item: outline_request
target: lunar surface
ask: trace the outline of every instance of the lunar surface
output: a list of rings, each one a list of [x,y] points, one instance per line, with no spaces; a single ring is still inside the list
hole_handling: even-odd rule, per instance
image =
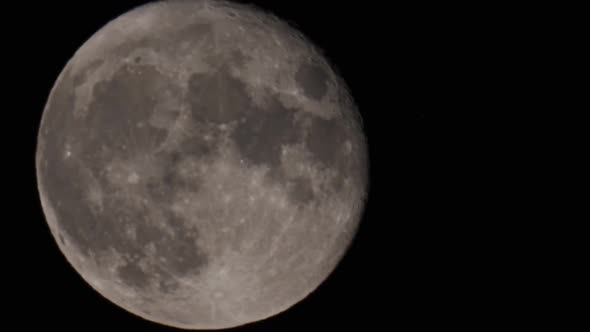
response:
[[[345,84],[318,49],[296,30],[269,14],[252,7],[225,2],[197,0],[158,2],[139,7],[111,21],[85,42],[67,63],[53,87],[41,120],[36,160],[40,198],[49,228],[67,261],[100,294],[123,309],[150,321],[185,329],[217,329],[233,327],[268,318],[293,306],[315,290],[332,272],[351,243],[359,223],[365,202],[368,178],[367,148],[360,117]]]

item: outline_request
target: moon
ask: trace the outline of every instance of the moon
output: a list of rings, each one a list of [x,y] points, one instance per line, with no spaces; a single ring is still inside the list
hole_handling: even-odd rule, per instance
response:
[[[332,272],[354,239],[366,201],[368,182],[368,150],[360,115],[345,83],[316,46],[288,24],[258,8],[219,1],[174,1],[151,3],[129,11],[105,25],[78,49],[57,78],[44,109],[37,141],[36,164],[39,195],[49,229],[65,258],[92,288],[119,307],[152,322],[185,329],[223,329],[266,319],[290,308],[315,290]]]

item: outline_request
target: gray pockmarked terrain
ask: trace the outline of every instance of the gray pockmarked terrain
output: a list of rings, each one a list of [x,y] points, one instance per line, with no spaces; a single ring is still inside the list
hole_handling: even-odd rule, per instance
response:
[[[117,305],[148,320],[186,329],[216,329],[241,325],[275,315],[305,298],[332,272],[351,242],[359,224],[366,196],[368,178],[367,147],[358,113],[342,80],[313,45],[287,24],[255,8],[215,1],[169,1],[149,4],[135,9],[110,22],[87,41],[68,62],[53,87],[42,118],[36,158],[40,199],[51,231],[67,260],[94,289]]]

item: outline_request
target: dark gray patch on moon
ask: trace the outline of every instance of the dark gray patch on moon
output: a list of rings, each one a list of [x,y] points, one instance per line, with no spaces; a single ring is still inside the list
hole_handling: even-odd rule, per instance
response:
[[[310,99],[319,100],[327,94],[328,87],[327,83],[329,77],[326,71],[318,65],[312,64],[302,64],[298,69],[295,75],[295,80],[301,88],[306,96],[310,98]]]
[[[120,209],[126,203],[119,201],[106,208],[111,212],[102,216],[94,231],[95,235],[91,243],[86,243],[87,251],[99,253],[110,248],[114,249],[118,254],[128,257],[127,264],[117,271],[119,276],[126,284],[139,288],[145,288],[149,282],[166,282],[166,280],[156,280],[157,275],[153,272],[160,268],[168,273],[161,276],[174,276],[197,275],[208,262],[208,256],[198,244],[199,235],[196,228],[187,226],[184,221],[170,213],[164,215],[162,220],[151,220],[147,211],[124,209]],[[135,237],[131,239],[126,233],[126,226],[135,226]],[[153,256],[147,254],[146,249],[149,245],[153,245],[155,249]],[[170,228],[172,232],[165,231],[163,227]],[[116,215],[126,214],[121,218]],[[140,267],[142,263],[146,268]],[[163,211],[166,207],[161,207]]]
[[[338,168],[339,164],[342,160],[343,147],[346,140],[350,138],[342,118],[338,117],[337,118],[328,120],[316,117],[311,121],[311,125],[305,141],[307,148],[312,155],[313,160],[320,161],[325,167],[334,168]]]
[[[125,65],[120,70],[116,72],[110,80],[97,83],[93,90],[94,97],[91,103],[85,120],[88,127],[88,137],[83,138],[87,141],[88,150],[95,152],[105,146],[110,150],[119,151],[124,154],[123,145],[131,146],[135,148],[142,148],[148,151],[153,149],[163,142],[167,136],[168,130],[147,125],[151,115],[156,109],[158,101],[166,99],[165,90],[169,89],[174,91],[174,87],[154,67],[142,65]],[[137,125],[144,122],[144,126]]]
[[[189,156],[204,160],[208,158],[212,158],[218,152],[220,148],[218,144],[219,140],[218,141],[219,137],[214,135],[219,135],[219,133],[211,132],[212,140],[206,140],[200,132],[195,132],[184,140],[180,144],[176,153],[179,156]]]
[[[173,231],[172,235],[164,235],[160,234],[160,240],[155,242],[157,250],[158,257],[166,259],[164,264],[163,262],[163,267],[177,276],[183,276],[189,274],[197,275],[200,270],[208,263],[208,257],[199,247],[196,241],[200,238],[196,227],[188,227],[184,225],[184,221],[174,215],[169,215],[167,221]]]
[[[311,183],[310,179],[301,177],[299,177],[292,180],[289,186],[289,193],[290,197],[293,202],[306,204],[313,201],[315,196]]]
[[[162,229],[151,223],[156,221],[149,221],[145,220],[142,222],[137,223],[136,229],[135,233],[136,241],[139,245],[146,245],[150,243],[154,243],[159,240],[162,236]]]
[[[163,282],[172,287],[173,283],[163,279],[157,280],[158,276],[162,278],[167,278],[171,276],[181,277],[187,275],[198,275],[208,262],[208,256],[198,244],[199,234],[196,227],[191,227],[183,220],[167,210],[167,206],[156,197],[151,197],[151,201],[155,208],[163,212],[162,219],[151,219],[146,211],[126,209],[128,217],[115,224],[109,222],[117,216],[106,216],[100,221],[107,225],[112,233],[120,233],[125,234],[125,225],[135,226],[135,236],[133,240],[127,236],[120,238],[114,235],[106,239],[107,243],[119,253],[130,257],[127,268],[119,272],[119,276],[128,284],[138,288],[144,288],[147,282],[159,283]],[[153,245],[155,249],[152,257],[147,254],[146,249],[149,245]],[[112,212],[125,203],[118,201],[116,206],[109,207]],[[141,262],[149,269],[149,273],[139,267]],[[155,273],[158,269],[167,272],[159,275]],[[174,192],[175,188],[170,186],[168,192]],[[118,211],[119,215],[126,212]],[[164,228],[171,230],[167,232]]]
[[[220,124],[228,123],[237,119],[241,113],[248,112],[247,108],[250,103],[246,88],[243,82],[231,76],[227,68],[223,68],[218,71],[210,74],[204,74],[200,73],[192,74],[189,80],[187,98],[188,96],[188,102],[191,107],[193,117],[196,121],[205,123]]]
[[[235,51],[231,52],[228,60],[230,64],[230,66],[235,66],[241,68],[245,65],[246,65],[247,61],[251,60],[251,58],[243,53],[239,51]]]
[[[55,150],[48,142],[47,149],[46,166],[43,171],[44,177],[44,184],[47,195],[52,202],[56,216],[57,221],[61,230],[67,234],[73,244],[86,256],[92,251],[97,248],[106,249],[101,242],[95,241],[97,236],[101,237],[101,225],[103,225],[92,211],[89,205],[84,199],[88,184],[80,180],[85,178],[86,174],[80,170],[77,166],[70,163],[64,163],[59,159],[63,154],[63,149]]]
[[[171,201],[176,190],[174,186],[175,183],[182,183],[178,178],[177,174],[170,169],[166,169],[165,174],[161,177],[151,177],[146,180],[146,187],[147,191],[151,198],[152,198],[159,202],[164,202]]]
[[[162,108],[152,114],[151,121],[151,125],[155,127],[160,128],[168,129],[173,126],[176,121],[183,111],[177,108],[170,108]]]
[[[195,192],[199,191],[201,183],[198,179],[192,178],[189,182],[180,174],[179,169],[182,159],[192,155],[182,150],[175,150],[173,151],[160,151],[154,155],[153,162],[156,166],[158,170],[157,174],[150,176],[145,179],[146,190],[153,202],[161,203],[165,206],[169,206],[172,202],[174,195],[177,191],[182,191]],[[202,158],[208,155],[204,151],[198,156]]]
[[[179,284],[175,279],[167,278],[160,276],[159,279],[158,286],[158,290],[163,293],[166,294],[170,293],[178,289],[179,288]]]
[[[245,84],[240,80],[231,76],[227,68],[223,67],[216,72],[211,74],[196,73],[190,76],[189,84],[188,101],[191,107],[193,119],[198,123],[205,124],[229,124],[237,121],[237,125],[232,131],[230,135],[241,156],[247,161],[257,165],[267,165],[272,169],[280,166],[280,154],[282,145],[293,143],[302,137],[303,127],[295,121],[295,110],[288,109],[278,100],[277,96],[272,96],[269,101],[268,106],[263,108],[256,106],[248,94]]]
[[[117,268],[117,274],[122,282],[129,286],[136,287],[134,288],[142,289],[148,286],[150,280],[150,276],[140,267],[135,263],[127,263]]]
[[[259,165],[263,164],[269,166],[271,169],[280,167],[281,149],[285,144],[295,143],[302,135],[303,127],[295,121],[295,111],[287,108],[283,106],[276,96],[272,96],[266,108],[259,108],[251,104],[249,108],[249,112],[243,114],[239,123],[232,133],[232,137],[239,151],[240,155],[248,161]],[[251,99],[247,99],[247,103],[251,103]]]
[[[126,65],[114,74],[110,80],[97,83],[94,87],[94,97],[84,118],[76,119],[73,114],[74,109],[73,78],[66,75],[52,95],[48,108],[52,115],[45,122],[43,156],[46,165],[41,171],[47,195],[52,202],[60,228],[84,256],[99,255],[113,250],[127,259],[125,264],[116,271],[124,283],[135,288],[143,288],[150,284],[166,283],[173,290],[174,282],[167,280],[156,280],[157,275],[152,272],[159,268],[167,272],[159,275],[168,278],[172,276],[196,275],[208,262],[207,255],[198,244],[199,233],[171,213],[163,215],[165,220],[150,220],[147,207],[140,208],[127,201],[138,193],[124,192],[129,185],[118,188],[105,178],[105,167],[113,158],[124,160],[149,154],[165,140],[169,130],[150,126],[149,121],[160,100],[165,100],[164,90],[175,90],[163,76],[150,66],[141,65]],[[182,152],[176,152],[164,157],[160,155],[156,159],[162,162],[148,181],[143,180],[137,185],[146,187],[142,191],[148,200],[166,209],[174,192],[185,187],[193,192],[198,190],[196,183],[184,181],[175,173],[176,167],[182,157]],[[88,189],[96,185],[104,192],[103,209],[99,212],[87,201]],[[64,160],[66,142],[78,142],[80,150],[68,160]],[[147,256],[145,247],[154,244],[156,257],[164,260],[156,261]],[[127,231],[130,226],[135,228],[135,237],[131,238]],[[173,230],[171,234],[163,231],[163,223]],[[178,112],[171,111],[166,116],[173,117],[178,116]],[[78,84],[84,80],[81,75],[77,77]]]

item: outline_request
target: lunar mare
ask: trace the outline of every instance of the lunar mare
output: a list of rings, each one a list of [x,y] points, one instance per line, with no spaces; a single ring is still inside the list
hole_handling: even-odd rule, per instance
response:
[[[318,50],[301,34],[271,15],[251,7],[218,1],[179,1],[156,2],[135,9],[110,22],[87,41],[67,63],[50,93],[39,131],[36,161],[40,198],[50,230],[68,261],[95,290],[117,305],[148,320],[185,329],[219,329],[246,324],[273,316],[302,300],[327,278],[348,248],[358,227],[367,191],[368,172],[367,149],[360,117],[345,84]]]

